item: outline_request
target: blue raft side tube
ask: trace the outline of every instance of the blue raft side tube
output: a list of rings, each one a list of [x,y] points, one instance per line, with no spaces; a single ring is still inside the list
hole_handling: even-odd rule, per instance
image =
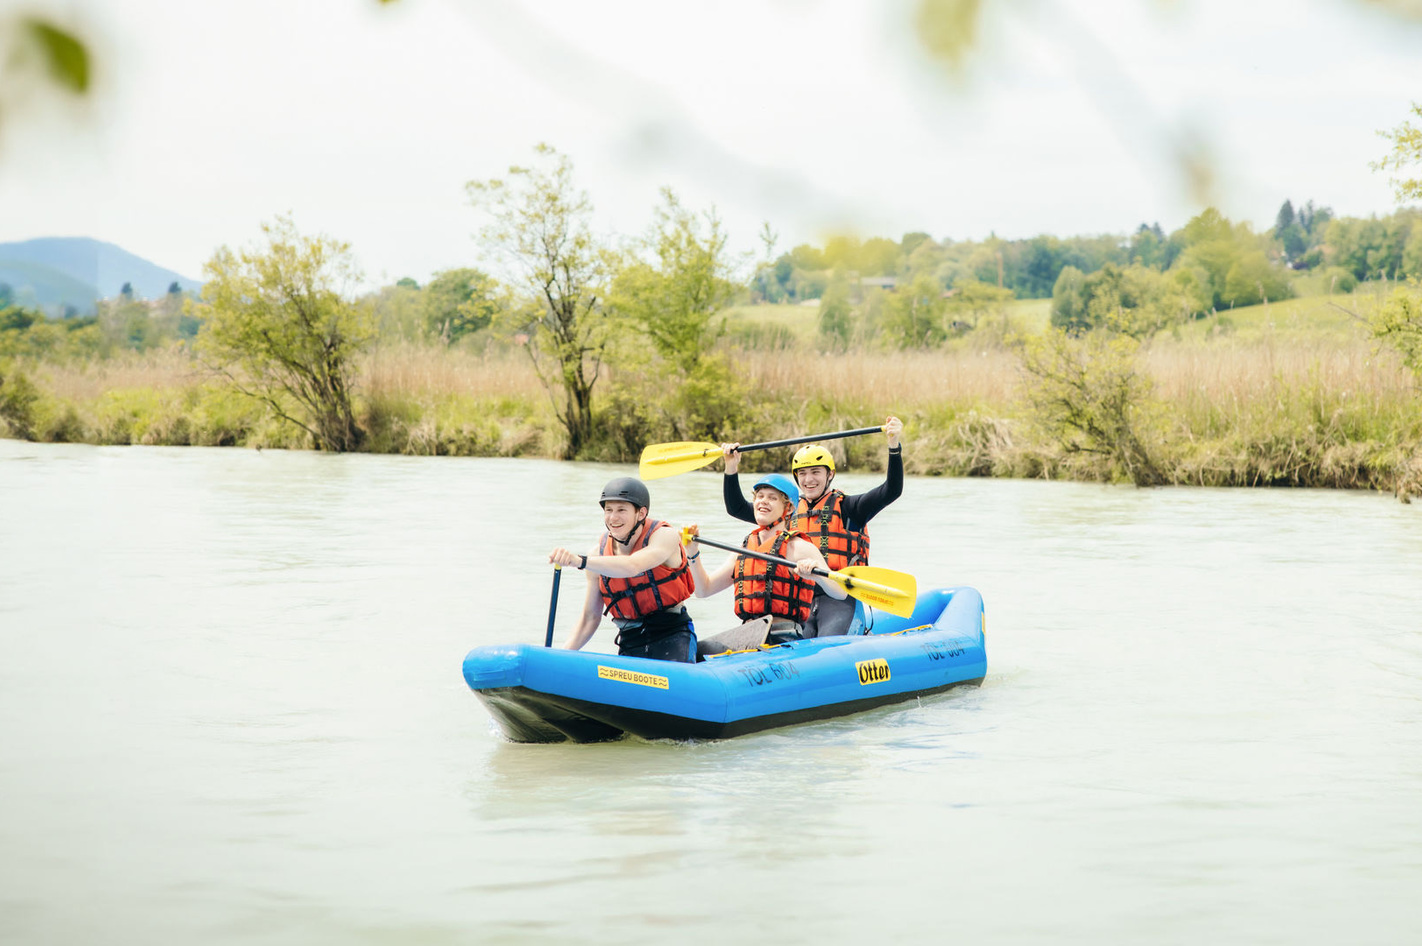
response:
[[[618,715],[645,713],[661,717],[659,733],[676,727],[675,718],[741,733],[794,721],[838,715],[982,680],[986,672],[982,598],[975,589],[964,587],[928,591],[921,595],[910,619],[876,612],[870,634],[806,640],[754,653],[726,655],[696,665],[520,645],[475,648],[466,657],[463,669],[466,682],[485,701],[508,735],[521,741],[555,741],[566,736],[581,741],[615,737]],[[547,702],[577,703],[578,708],[548,707]],[[606,712],[606,719],[596,723],[584,714]]]

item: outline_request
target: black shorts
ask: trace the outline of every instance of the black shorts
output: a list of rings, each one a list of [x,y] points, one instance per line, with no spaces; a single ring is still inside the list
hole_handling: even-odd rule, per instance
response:
[[[695,629],[689,615],[683,607],[673,610],[656,611],[639,620],[620,622],[616,639],[620,655],[683,662],[696,662],[697,652]]]

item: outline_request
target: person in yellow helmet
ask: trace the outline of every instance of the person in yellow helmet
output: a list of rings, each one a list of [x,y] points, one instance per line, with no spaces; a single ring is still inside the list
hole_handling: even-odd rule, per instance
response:
[[[885,483],[866,492],[851,496],[831,487],[836,471],[833,457],[822,445],[810,444],[797,450],[790,467],[801,495],[790,526],[818,548],[832,570],[868,563],[868,522],[903,493],[903,470],[900,438],[903,425],[897,417],[889,416],[884,425],[889,450]],[[835,599],[817,589],[811,614],[804,626],[803,637],[832,636],[848,634],[856,612],[853,598]],[[725,467],[723,489],[725,505],[729,515],[744,521],[755,521],[753,509],[744,497],[738,484],[739,443],[722,444]]]

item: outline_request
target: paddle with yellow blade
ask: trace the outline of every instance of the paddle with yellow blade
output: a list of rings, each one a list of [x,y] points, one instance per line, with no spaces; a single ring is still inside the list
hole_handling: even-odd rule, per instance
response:
[[[704,442],[672,442],[648,445],[642,452],[639,467],[639,478],[646,480],[672,476],[704,467],[722,456],[721,445]],[[741,445],[738,449],[741,453],[785,446],[864,435],[884,431],[883,425],[844,431],[805,436],[767,442]]]
[[[911,617],[917,600],[916,578],[909,574],[885,568],[872,566],[850,566],[837,571],[814,568],[813,573],[827,578],[844,588],[849,595],[877,608],[902,617]],[[791,560],[729,544],[720,543],[691,533],[690,529],[684,528],[681,533],[683,544],[694,540],[700,544],[794,568],[797,564]]]

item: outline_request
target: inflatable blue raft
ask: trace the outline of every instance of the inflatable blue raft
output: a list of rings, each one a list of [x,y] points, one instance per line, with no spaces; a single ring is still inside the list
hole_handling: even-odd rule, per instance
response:
[[[463,676],[510,740],[517,742],[600,742],[631,734],[647,739],[720,739],[796,723],[845,715],[982,681],[986,672],[983,602],[976,589],[963,587],[933,590],[920,595],[910,619],[869,609],[870,631],[866,634],[795,641],[754,651],[718,655],[694,664],[522,645],[479,647],[470,652],[463,663]]]

